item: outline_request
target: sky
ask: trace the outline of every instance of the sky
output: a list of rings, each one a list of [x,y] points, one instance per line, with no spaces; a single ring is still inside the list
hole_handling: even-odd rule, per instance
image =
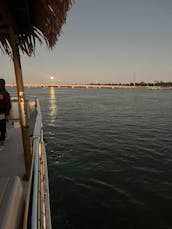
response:
[[[21,55],[24,82],[29,83],[124,83],[137,82],[172,81],[172,0],[75,0],[75,1],[68,15],[66,24],[62,27],[62,33],[53,51],[51,51],[44,45],[37,45],[36,51],[36,55],[32,57]],[[12,59],[5,55],[0,55],[0,77],[4,77],[8,83],[15,82],[15,78]],[[50,80],[51,75],[54,79]]]

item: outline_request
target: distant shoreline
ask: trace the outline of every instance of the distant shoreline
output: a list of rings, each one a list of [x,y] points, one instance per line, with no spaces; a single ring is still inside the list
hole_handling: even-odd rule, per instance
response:
[[[140,86],[122,85],[104,84],[33,84],[27,83],[23,85],[25,86],[23,87],[30,88],[44,88],[49,87],[66,88],[88,88],[109,89],[150,89],[154,90],[159,89],[172,89],[172,87],[158,86]],[[16,87],[16,84],[14,83],[7,83],[6,86],[9,87]]]

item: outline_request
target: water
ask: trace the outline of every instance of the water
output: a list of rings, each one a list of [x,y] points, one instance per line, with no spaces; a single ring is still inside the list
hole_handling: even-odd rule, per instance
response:
[[[68,229],[113,229],[117,228],[136,229],[172,229],[172,219],[171,215],[172,209],[172,90],[116,89],[60,89],[56,88],[34,89],[33,88],[26,91],[27,94],[39,95],[44,123],[44,132],[48,157],[50,188],[53,228]]]

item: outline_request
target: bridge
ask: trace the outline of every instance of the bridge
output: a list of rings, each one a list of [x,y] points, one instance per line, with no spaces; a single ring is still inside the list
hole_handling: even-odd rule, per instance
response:
[[[120,88],[118,89],[123,88],[142,88],[139,86],[140,87],[136,86],[129,86],[121,85],[105,84],[51,84],[53,83],[49,84],[37,84],[25,83],[24,86],[29,88],[32,87],[36,88],[39,87],[46,88],[44,87],[49,87],[66,88],[101,88],[99,89],[104,88],[111,89]],[[9,87],[16,87],[16,84],[14,83],[7,83],[6,86]],[[145,88],[144,86],[143,88]]]

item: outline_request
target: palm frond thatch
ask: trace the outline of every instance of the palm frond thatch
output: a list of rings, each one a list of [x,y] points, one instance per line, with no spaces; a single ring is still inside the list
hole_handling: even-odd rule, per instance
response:
[[[34,54],[36,39],[38,39],[41,43],[44,39],[50,49],[55,45],[57,40],[60,35],[62,26],[66,21],[67,13],[70,8],[72,4],[72,0],[0,0],[0,48],[6,53],[10,55],[11,53],[11,49],[10,32],[13,31],[16,37],[17,44],[21,51],[25,53],[30,56],[33,52]]]

